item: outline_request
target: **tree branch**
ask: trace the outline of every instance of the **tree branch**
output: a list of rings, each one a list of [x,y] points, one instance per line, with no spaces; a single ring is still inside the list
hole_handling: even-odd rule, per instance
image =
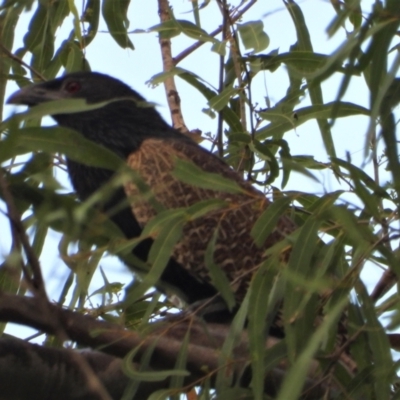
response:
[[[174,64],[175,66],[185,58],[205,43],[204,41],[199,41],[190,46],[183,51],[175,57],[173,58]],[[243,16],[245,12],[246,12],[258,1],[256,0],[251,0],[239,11],[233,16],[232,16],[230,21],[235,22]],[[220,27],[211,32],[209,35],[213,37],[222,32],[224,28],[224,26],[220,26]]]
[[[27,260],[32,272],[32,276],[22,262],[22,268],[25,280],[28,284],[30,289],[34,295],[35,308],[30,310],[31,315],[30,317],[34,319],[38,316],[44,321],[54,335],[63,342],[69,339],[67,332],[62,325],[59,318],[56,317],[56,309],[49,302],[46,292],[40,265],[39,261],[30,243],[17,208],[16,207],[5,177],[4,171],[0,168],[0,189],[7,208],[8,216],[14,235],[16,235],[24,250]],[[93,399],[106,400],[110,400],[108,394],[87,363],[82,360],[77,353],[72,353],[72,357],[75,364],[75,368],[81,372],[86,379],[86,387],[92,392]]]
[[[164,84],[165,89],[172,120],[172,124],[174,128],[185,134],[189,134],[189,131],[184,121],[181,109],[181,101],[176,87],[174,77],[170,76],[165,79]],[[164,38],[162,37],[162,33],[160,33],[159,41],[160,45],[163,64],[163,71],[166,72],[170,71],[175,67],[172,56],[171,43],[170,39]],[[168,0],[158,0],[159,10],[159,14],[161,22],[165,22],[170,20],[170,8]]]
[[[153,370],[160,371],[174,368],[185,337],[189,331],[190,337],[187,353],[187,361],[186,368],[191,374],[183,380],[185,387],[189,388],[194,385],[200,384],[206,377],[214,385],[214,374],[222,368],[226,368],[226,373],[231,375],[236,383],[243,387],[248,387],[251,381],[251,372],[248,367],[250,358],[249,353],[249,342],[247,331],[243,332],[230,358],[221,364],[221,349],[230,332],[230,326],[218,324],[206,324],[197,319],[176,317],[161,321],[155,324],[150,324],[143,332],[127,331],[123,327],[66,310],[54,305],[50,305],[53,309],[53,313],[59,320],[69,337],[80,345],[100,348],[104,352],[117,357],[124,357],[130,353],[133,362],[140,363],[143,356],[152,348],[152,353],[150,365]],[[8,321],[27,325],[44,331],[48,333],[54,333],[54,326],[46,315],[36,315],[37,299],[4,294],[0,294],[0,321]],[[313,361],[304,389],[307,394],[307,399],[320,399],[328,390],[336,395],[340,389],[333,384],[328,385],[321,374],[319,362]],[[275,395],[284,377],[288,365],[286,360],[282,360],[265,376],[265,393],[271,395]],[[272,337],[266,337],[266,350],[277,344],[279,339]],[[160,387],[169,388],[169,381],[159,383]],[[109,385],[94,371],[106,387]],[[132,349],[136,350],[132,357]],[[119,384],[124,381],[121,377]],[[147,392],[145,385],[142,389]]]

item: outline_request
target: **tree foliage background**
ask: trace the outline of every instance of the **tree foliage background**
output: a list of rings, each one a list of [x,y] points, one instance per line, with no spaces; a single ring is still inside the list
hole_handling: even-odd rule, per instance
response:
[[[307,21],[298,2],[283,0],[275,11],[264,10],[258,0],[227,2],[223,0],[184,3],[190,13],[175,14],[174,1],[154,0],[157,24],[130,26],[129,13],[141,13],[141,4],[124,0],[50,1],[4,0],[0,8],[0,105],[5,102],[6,84],[13,82],[22,87],[34,81],[51,79],[63,72],[100,68],[86,58],[93,43],[105,41],[103,58],[107,57],[107,46],[119,46],[132,52],[137,35],[146,35],[146,40],[160,42],[160,73],[150,77],[150,85],[165,85],[173,126],[200,141],[264,191],[274,202],[253,228],[253,235],[261,244],[289,203],[299,229],[287,240],[269,250],[270,256],[256,273],[243,306],[230,326],[204,325],[188,317],[183,322],[149,323],[172,309],[185,307],[173,297],[149,292],[173,247],[160,233],[156,239],[157,253],[150,271],[146,265],[130,286],[111,281],[102,269],[94,286],[91,281],[106,252],[127,259],[137,240],[126,240],[93,205],[114,188],[110,184],[84,203],[78,203],[56,171],[65,171],[64,155],[86,164],[120,170],[122,160],[70,131],[56,127],[39,127],[42,116],[77,105],[53,103],[4,119],[1,124],[0,163],[0,192],[5,216],[0,238],[12,238],[0,270],[0,315],[2,333],[10,321],[37,329],[40,346],[31,346],[30,341],[13,341],[7,333],[0,341],[0,381],[5,399],[152,398],[178,397],[183,391],[189,398],[297,398],[398,399],[397,366],[391,351],[400,345],[395,331],[399,324],[399,301],[396,289],[380,301],[387,290],[396,285],[399,272],[398,235],[400,172],[394,108],[400,100],[400,85],[397,76],[400,60],[398,42],[400,11],[399,1],[331,0],[331,22],[325,31],[339,43],[334,52],[315,52]],[[68,268],[68,277],[59,283],[56,304],[49,302],[40,262],[45,257],[47,238],[57,231],[59,258]],[[271,49],[267,23],[278,13],[287,13],[295,33],[290,47]],[[182,104],[210,117],[210,132],[199,132],[202,126],[187,127],[180,105],[178,88],[191,88],[199,102],[182,97]],[[313,153],[308,137],[304,139],[310,150],[299,154],[292,149],[293,134],[301,131],[303,124],[316,132],[327,156]],[[285,340],[265,337],[273,314],[282,299],[285,324]],[[320,178],[332,180],[339,189],[319,193],[309,190],[286,190],[294,179],[304,183],[304,187],[321,186]],[[194,72],[185,62],[206,46],[209,55]],[[381,280],[369,291],[359,275],[365,266]],[[348,93],[355,81],[368,98],[348,102]],[[287,265],[277,267],[279,254],[286,245],[293,248]],[[347,338],[338,349],[336,338],[345,313]],[[228,299],[230,287],[217,273],[216,285]],[[280,79],[281,93],[268,93],[268,80]],[[158,230],[171,229],[173,213],[155,226]],[[189,169],[181,171],[182,179],[197,180]],[[26,11],[32,12],[28,26],[19,23]],[[259,7],[259,19],[246,17],[253,7]],[[216,19],[204,23],[204,14],[212,9]],[[201,75],[212,66],[212,83]],[[22,46],[15,46],[14,39],[23,32]],[[83,345],[98,351],[76,352]],[[99,23],[107,25],[107,32],[99,31]],[[360,115],[366,126],[359,127]]]

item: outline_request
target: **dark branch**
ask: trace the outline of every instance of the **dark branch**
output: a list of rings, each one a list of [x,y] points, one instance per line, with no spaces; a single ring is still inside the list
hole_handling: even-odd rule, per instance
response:
[[[98,349],[115,357],[124,357],[134,349],[138,349],[132,359],[133,363],[140,363],[142,357],[150,347],[154,347],[151,360],[151,369],[158,371],[174,368],[185,335],[190,331],[190,340],[187,351],[187,363],[186,368],[191,374],[183,381],[186,388],[199,384],[206,378],[211,379],[212,384],[216,372],[223,368],[234,377],[240,386],[248,387],[251,380],[251,372],[248,367],[249,363],[248,340],[247,331],[243,333],[228,362],[221,365],[220,350],[230,332],[229,325],[207,324],[195,319],[177,317],[149,325],[145,332],[129,331],[120,326],[102,321],[51,305],[55,317],[59,319],[69,337],[80,345]],[[34,298],[29,298],[4,294],[0,294],[0,320],[24,324],[49,333],[54,333],[54,325],[46,315],[39,315],[35,312],[38,300]],[[309,373],[315,378],[310,378],[306,381],[304,389],[307,394],[307,399],[320,399],[328,389],[328,385],[323,378],[318,380],[319,362],[314,361]],[[275,395],[285,375],[288,363],[283,359],[265,378],[265,392],[270,395]],[[169,387],[169,380],[157,383],[151,382],[150,389],[145,382],[141,382],[141,389],[147,396],[150,391]],[[94,367],[94,372],[108,390],[111,383]],[[279,340],[269,336],[266,340],[266,349],[278,344]],[[121,377],[111,384],[124,387],[127,379],[122,375],[117,375]],[[109,358],[109,365],[116,363],[113,367],[120,373],[120,361]],[[337,395],[339,390],[332,383],[329,387],[330,393]],[[61,358],[61,363],[70,363],[68,356]],[[0,358],[0,381],[2,378],[2,360]],[[80,374],[81,372],[75,368],[70,374]],[[41,352],[40,348],[35,348],[34,352]],[[67,369],[57,365],[59,370]],[[51,349],[43,349],[45,353]],[[92,357],[98,357],[95,352]]]

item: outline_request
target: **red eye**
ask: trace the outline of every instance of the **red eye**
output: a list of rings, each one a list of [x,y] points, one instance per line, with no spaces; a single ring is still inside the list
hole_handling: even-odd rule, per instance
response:
[[[81,88],[81,86],[79,82],[75,81],[71,81],[66,84],[65,89],[68,93],[73,94],[78,92]]]

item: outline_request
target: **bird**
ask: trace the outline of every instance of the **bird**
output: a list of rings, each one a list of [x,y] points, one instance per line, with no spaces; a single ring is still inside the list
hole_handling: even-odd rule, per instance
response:
[[[252,227],[271,203],[267,197],[217,156],[168,124],[153,106],[149,106],[143,97],[129,86],[118,79],[101,73],[85,71],[67,74],[52,80],[27,86],[14,93],[8,100],[9,104],[26,105],[30,107],[57,99],[85,99],[88,104],[101,103],[99,108],[70,113],[51,115],[58,125],[76,130],[87,139],[107,148],[126,161],[127,165],[137,173],[150,190],[152,199],[166,211],[192,206],[200,202],[215,199],[222,200],[224,205],[186,223],[181,238],[176,244],[158,283],[158,287],[172,287],[185,302],[192,304],[218,295],[218,290],[213,283],[212,277],[205,261],[205,255],[210,241],[215,237],[214,263],[225,275],[233,292],[236,308],[242,303],[254,274],[266,258],[265,251],[295,231],[298,227],[288,215],[282,215],[263,245],[257,245],[251,234]],[[129,181],[115,191],[111,198],[102,206],[105,213],[121,204],[126,204],[110,217],[127,238],[139,237],[146,225],[156,217],[158,210],[134,181]],[[79,199],[83,202],[112,178],[113,171],[85,165],[67,158],[67,169],[73,187]],[[217,174],[227,180],[235,183],[241,191],[228,193],[223,190],[198,187],[195,183],[183,182],[173,172],[178,160],[191,163],[205,173]],[[147,237],[132,252],[146,263],[153,240]]]

